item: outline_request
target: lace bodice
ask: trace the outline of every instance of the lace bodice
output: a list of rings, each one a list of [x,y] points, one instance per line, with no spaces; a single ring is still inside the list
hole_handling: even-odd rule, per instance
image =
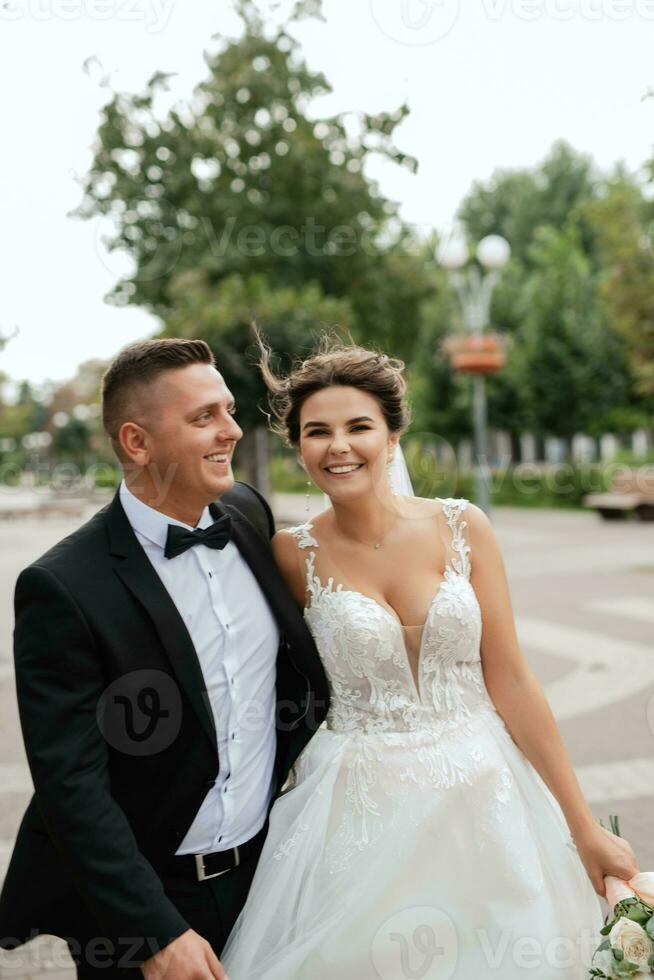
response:
[[[449,729],[463,725],[483,706],[491,706],[483,679],[480,654],[481,612],[470,579],[470,550],[463,533],[466,523],[461,517],[467,506],[468,500],[447,498],[440,501],[451,535],[451,556],[446,565],[444,577],[432,599],[420,639],[417,684],[408,658],[402,625],[396,617],[373,598],[335,584],[330,577],[324,585],[315,572],[317,542],[310,522],[289,529],[302,549],[308,552],[305,558],[309,602],[304,614],[322,658],[331,688],[331,708],[325,723],[328,729],[341,732],[405,732],[428,727]]]

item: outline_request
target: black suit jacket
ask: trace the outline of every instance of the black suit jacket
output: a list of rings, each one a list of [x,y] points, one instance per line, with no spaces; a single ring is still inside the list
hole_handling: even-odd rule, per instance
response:
[[[146,958],[189,927],[163,890],[160,876],[190,826],[219,768],[216,735],[198,658],[184,622],[137,539],[117,495],[109,505],[21,573],[16,586],[15,665],[20,718],[35,793],[23,818],[0,900],[0,944],[9,948],[41,932],[74,937],[81,907],[85,906],[100,926],[98,934],[117,944],[123,937],[148,937],[140,958]],[[266,504],[253,489],[239,484],[212,507],[215,518],[226,512],[232,517],[233,540],[261,586],[282,633],[277,661],[276,790],[281,788],[295,759],[327,713],[329,698],[325,675],[310,634],[277,569],[267,541],[229,500],[257,508],[265,529],[273,521]],[[134,739],[133,706],[141,706],[161,728],[145,744]]]

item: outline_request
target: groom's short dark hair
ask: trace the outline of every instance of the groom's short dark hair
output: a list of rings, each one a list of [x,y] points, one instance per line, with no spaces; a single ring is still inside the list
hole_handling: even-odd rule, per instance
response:
[[[131,420],[131,415],[135,408],[138,394],[164,372],[201,362],[215,367],[215,360],[212,350],[205,341],[197,339],[163,338],[138,342],[125,347],[110,365],[102,378],[102,411],[103,425],[116,452],[120,456],[118,434],[123,423]]]

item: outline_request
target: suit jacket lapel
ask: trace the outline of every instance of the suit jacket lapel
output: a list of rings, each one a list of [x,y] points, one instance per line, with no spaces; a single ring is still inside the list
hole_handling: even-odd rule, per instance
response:
[[[209,506],[216,519],[227,511],[232,519],[232,537],[241,554],[256,578],[280,627],[286,635],[289,656],[296,669],[321,690],[324,684],[324,675],[313,640],[272,556],[270,549],[250,523],[240,513],[237,509],[228,504],[213,504]]]
[[[106,513],[111,552],[118,560],[114,569],[126,586],[148,613],[158,634],[180,684],[187,695],[207,735],[217,749],[217,740],[213,717],[198,657],[190,635],[172,599],[138,541],[116,494]]]

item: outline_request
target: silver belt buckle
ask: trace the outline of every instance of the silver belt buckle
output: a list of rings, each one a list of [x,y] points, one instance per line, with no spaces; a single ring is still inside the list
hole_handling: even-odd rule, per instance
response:
[[[222,875],[234,869],[232,868],[228,868],[221,871],[210,874],[205,873],[204,860],[205,855],[214,852],[205,852],[194,855],[197,875],[197,880],[200,881],[208,880]],[[240,863],[239,847],[235,847],[232,849],[235,853],[235,863],[234,867],[238,867]]]

